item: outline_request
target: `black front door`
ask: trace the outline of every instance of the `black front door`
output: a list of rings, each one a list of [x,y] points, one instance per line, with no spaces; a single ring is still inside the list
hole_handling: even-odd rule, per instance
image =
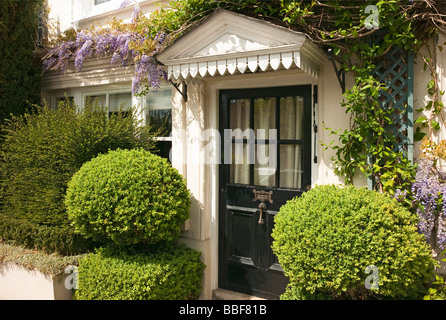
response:
[[[276,300],[285,290],[287,279],[271,249],[272,239],[271,234],[274,224],[274,216],[286,201],[303,193],[311,183],[311,85],[287,87],[227,90],[220,91],[220,125],[222,161],[220,166],[219,247],[219,287],[226,289]]]

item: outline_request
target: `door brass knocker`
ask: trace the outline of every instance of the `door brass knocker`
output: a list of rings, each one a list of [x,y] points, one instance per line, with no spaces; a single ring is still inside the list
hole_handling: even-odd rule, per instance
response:
[[[266,206],[265,201],[270,201],[268,202],[273,203],[273,201],[271,197],[273,193],[272,191],[267,192],[262,190],[261,191],[253,190],[254,196],[254,197],[253,201],[257,201],[259,200],[261,201],[258,207],[258,208],[260,212],[258,223],[260,225],[264,224],[263,216],[263,212],[266,211]]]
[[[263,215],[263,211],[266,210],[266,205],[263,201],[261,202],[260,203],[258,207],[260,212],[258,223],[259,224],[264,224]]]

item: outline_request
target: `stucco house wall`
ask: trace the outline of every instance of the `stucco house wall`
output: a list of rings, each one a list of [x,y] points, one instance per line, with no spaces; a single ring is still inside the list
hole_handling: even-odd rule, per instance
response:
[[[35,269],[31,270],[19,265],[9,262],[0,263],[0,300],[72,300],[72,290],[65,287],[65,275],[55,277],[49,274],[45,274]]]
[[[423,56],[428,57],[432,56],[433,63],[436,67],[440,90],[445,90],[446,86],[446,74],[445,70],[446,56],[446,52],[441,48],[445,46],[446,40],[446,36],[444,32],[440,32],[436,39],[431,40],[429,44],[421,49],[415,59],[414,66],[414,110],[421,108],[427,105],[433,98],[428,95],[427,88],[428,83],[432,78],[427,67],[425,71]],[[434,132],[434,137],[438,141],[446,139],[445,125],[442,125],[440,132]],[[417,162],[421,155],[421,142],[415,142],[414,155],[415,162]],[[440,115],[437,119],[440,124],[445,123],[444,115]],[[414,120],[421,115],[421,113],[414,111]],[[446,103],[446,97],[441,95],[440,100],[444,103]],[[429,116],[425,111],[423,114]],[[444,163],[440,164],[445,168]]]

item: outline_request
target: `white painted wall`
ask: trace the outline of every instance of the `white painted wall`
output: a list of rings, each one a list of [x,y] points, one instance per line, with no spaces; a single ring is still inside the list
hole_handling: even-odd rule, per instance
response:
[[[60,33],[71,27],[86,29],[90,28],[92,24],[105,25],[114,18],[127,22],[131,20],[133,12],[133,2],[124,8],[119,9],[124,0],[111,0],[102,4],[95,5],[93,0],[47,0],[49,11],[49,18],[59,28]],[[165,5],[170,1],[164,0],[134,0],[139,6],[142,13],[147,16],[161,5]]]
[[[429,69],[424,70],[424,65],[423,56],[430,57],[429,50],[425,47],[423,47],[415,58],[414,73],[414,110],[424,107],[433,98],[427,94],[427,85],[431,78]],[[446,35],[443,33],[439,33],[438,38],[429,42],[430,51],[436,66],[436,71],[438,75],[440,90],[446,90],[446,72],[445,68],[446,58]],[[434,132],[434,138],[437,142],[446,138],[446,130],[445,125],[446,117],[446,113],[444,110],[441,115],[435,119],[441,124],[441,130],[438,132]],[[414,155],[416,160],[420,159],[421,153],[420,142],[416,142],[414,148]],[[414,111],[414,121],[422,114]],[[439,97],[446,107],[446,96]],[[443,161],[441,164],[446,171],[446,166]],[[429,113],[423,112],[424,115],[429,116]],[[445,49],[440,50],[439,46],[441,46]]]
[[[13,263],[0,263],[0,300],[72,300],[72,293],[71,289],[66,289],[64,284],[65,278],[64,276],[54,278],[54,277],[48,274],[44,274],[36,270],[29,270],[23,267]]]

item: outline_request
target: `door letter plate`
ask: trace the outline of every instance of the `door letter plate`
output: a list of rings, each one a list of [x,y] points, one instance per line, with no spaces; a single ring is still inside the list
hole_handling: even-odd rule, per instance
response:
[[[253,201],[258,201],[260,200],[262,202],[268,201],[269,203],[273,203],[272,197],[273,191],[271,191],[267,192],[262,190],[258,191],[259,190],[253,190],[254,196]]]

